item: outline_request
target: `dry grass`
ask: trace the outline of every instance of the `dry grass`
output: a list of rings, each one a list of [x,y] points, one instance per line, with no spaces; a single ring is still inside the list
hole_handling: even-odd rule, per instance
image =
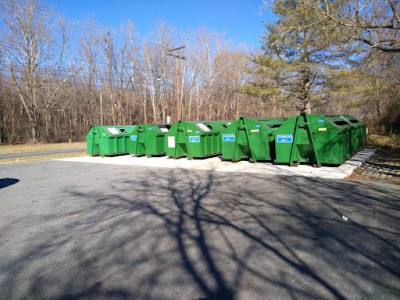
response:
[[[375,154],[366,162],[365,166],[356,169],[348,178],[348,179],[352,180],[389,181],[399,185],[400,179],[399,175],[385,176],[389,168],[391,172],[400,170],[400,135],[380,135],[372,134],[368,136],[367,148],[375,148],[376,150]]]
[[[75,153],[56,154],[46,155],[34,156],[17,158],[13,158],[0,160],[0,165],[10,164],[19,163],[30,162],[48,160],[62,158],[72,157],[76,157],[86,155],[86,152],[77,152]]]
[[[28,144],[6,145],[0,145],[0,155],[3,154],[21,153],[41,151],[59,150],[70,149],[75,149],[86,148],[86,143],[84,142],[80,142],[76,143],[54,143],[44,144],[40,143],[36,144]]]
[[[384,135],[370,134],[372,135],[368,135],[368,139],[367,146],[375,148],[379,150],[384,151],[396,152],[400,150],[400,136],[398,135]]]
[[[371,157],[370,161],[391,162],[395,163],[400,166],[400,135],[391,135],[387,136],[381,135],[370,135],[368,138],[368,146],[377,149],[377,150],[373,157]]]

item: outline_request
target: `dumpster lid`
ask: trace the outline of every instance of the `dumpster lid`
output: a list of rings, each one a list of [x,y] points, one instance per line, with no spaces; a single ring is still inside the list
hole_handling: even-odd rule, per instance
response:
[[[205,132],[209,132],[211,131],[210,127],[206,125],[203,123],[196,123],[196,126],[200,129]]]
[[[334,121],[335,124],[339,126],[344,126],[350,124],[346,121]]]
[[[266,126],[270,127],[268,128],[278,128],[283,124],[270,124]]]
[[[348,121],[355,124],[357,123],[361,123],[359,120],[354,117],[350,115],[347,115],[345,116],[347,120]]]
[[[167,128],[171,126],[166,127],[168,126],[162,125],[157,125],[157,126],[160,130],[161,132],[165,133],[169,131],[169,128]]]
[[[113,135],[119,135],[120,133],[117,128],[113,127],[108,127],[106,128],[109,133]]]

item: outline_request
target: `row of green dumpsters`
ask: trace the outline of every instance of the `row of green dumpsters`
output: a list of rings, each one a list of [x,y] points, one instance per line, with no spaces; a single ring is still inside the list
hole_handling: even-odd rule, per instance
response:
[[[192,159],[221,155],[222,160],[230,160],[234,162],[242,160],[249,160],[253,162],[264,161],[271,161],[294,166],[304,162],[318,166],[325,164],[341,164],[366,146],[366,125],[350,115],[332,115],[310,114],[302,112],[297,116],[286,118],[248,118],[242,117],[234,121],[180,121],[171,125],[163,124],[148,124],[117,126],[93,126],[86,137],[87,143],[87,154],[92,155],[111,156],[123,154],[130,154],[136,156],[161,156],[166,155],[173,158],[185,157]]]

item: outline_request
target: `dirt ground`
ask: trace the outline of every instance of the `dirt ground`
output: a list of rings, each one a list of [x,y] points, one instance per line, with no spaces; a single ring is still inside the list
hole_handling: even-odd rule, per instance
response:
[[[385,136],[371,135],[368,138],[367,147],[376,149],[375,154],[365,163],[360,167],[354,171],[352,175],[347,178],[350,180],[372,180],[387,181],[400,184],[400,136],[396,135]]]

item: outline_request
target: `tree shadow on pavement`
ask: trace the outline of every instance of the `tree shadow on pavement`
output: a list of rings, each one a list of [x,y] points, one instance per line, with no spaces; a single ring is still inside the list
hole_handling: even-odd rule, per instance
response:
[[[14,178],[0,178],[0,189],[5,188],[9,186],[13,185],[19,182],[21,180]]]
[[[98,188],[99,184],[84,188],[67,189],[54,200],[61,205],[64,200],[67,206],[63,212],[57,209],[37,216],[29,222],[40,222],[41,230],[31,238],[30,246],[0,265],[5,277],[0,284],[4,298],[33,297],[64,299],[92,298],[103,299],[147,298],[154,299],[218,299],[347,298],[395,298],[400,296],[400,248],[399,244],[400,228],[398,217],[400,209],[399,191],[395,190],[385,193],[359,182],[332,181],[299,177],[279,176],[273,177],[256,174],[234,174],[174,169],[143,169],[142,175],[126,179],[107,179],[103,183],[107,188]],[[55,222],[61,219],[62,223],[54,227]]]

